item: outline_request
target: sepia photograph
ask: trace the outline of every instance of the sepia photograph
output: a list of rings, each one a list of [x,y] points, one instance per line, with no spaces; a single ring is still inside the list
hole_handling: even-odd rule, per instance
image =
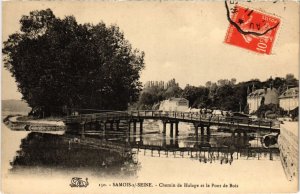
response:
[[[258,0],[192,1],[55,1],[2,1],[1,134],[1,192],[13,194],[31,193],[36,194],[100,193],[104,194],[117,193],[139,194],[146,193],[297,193],[299,178],[298,148],[300,33],[300,1],[285,0],[263,1]]]

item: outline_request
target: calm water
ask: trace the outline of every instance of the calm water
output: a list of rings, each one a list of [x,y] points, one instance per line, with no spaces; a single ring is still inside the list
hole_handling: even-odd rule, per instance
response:
[[[103,132],[86,134],[84,140],[79,136],[64,134],[63,132],[45,133],[18,131],[12,131],[2,124],[2,151],[2,165],[5,179],[4,184],[8,186],[15,184],[19,180],[28,177],[28,184],[44,184],[45,180],[63,186],[66,190],[71,189],[67,186],[72,177],[76,176],[84,178],[88,177],[90,184],[89,189],[99,188],[99,184],[110,184],[116,180],[120,181],[149,182],[155,185],[158,190],[178,193],[182,192],[181,188],[167,187],[160,187],[159,184],[170,185],[180,183],[186,183],[194,185],[209,184],[227,184],[238,185],[227,192],[233,192],[247,189],[264,192],[278,191],[276,185],[289,184],[282,168],[277,144],[267,147],[263,143],[262,138],[265,133],[255,133],[249,134],[245,137],[212,129],[211,135],[195,137],[195,131],[192,125],[179,123],[179,135],[171,137],[167,127],[167,135],[162,135],[162,124],[157,121],[147,121],[144,125],[144,133],[139,135],[139,129],[134,133],[107,131],[104,136]],[[200,188],[187,187],[188,191],[198,193]],[[217,192],[219,188],[205,188],[212,192]],[[136,188],[136,191],[143,192],[148,190],[146,189]],[[54,192],[56,188],[49,188],[49,192]],[[102,188],[111,191],[109,186]],[[26,186],[20,191],[26,191]]]

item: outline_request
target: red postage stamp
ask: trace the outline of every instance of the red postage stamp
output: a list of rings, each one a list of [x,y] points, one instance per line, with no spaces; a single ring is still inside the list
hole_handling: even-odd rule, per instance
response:
[[[231,10],[231,15],[230,17],[229,9],[227,3],[225,3],[227,10],[227,16],[230,23],[229,27],[226,34],[225,43],[233,45],[247,49],[256,52],[264,54],[271,54],[272,49],[280,23],[280,18],[272,15],[267,14],[237,5],[235,5]]]

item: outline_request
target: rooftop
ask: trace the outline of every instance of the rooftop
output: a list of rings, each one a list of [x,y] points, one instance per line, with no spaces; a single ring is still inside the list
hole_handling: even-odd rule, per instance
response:
[[[273,91],[277,92],[277,89],[275,88],[270,89],[272,88],[267,88],[265,89],[258,89],[253,92],[252,92],[247,96],[252,97],[254,97],[263,96],[267,93],[271,91]]]
[[[187,101],[187,99],[183,98],[177,98],[173,97],[168,100],[173,101],[184,101],[182,100]]]
[[[298,97],[299,93],[299,89],[298,87],[295,87],[287,89],[282,95],[281,94],[279,98],[287,98]]]

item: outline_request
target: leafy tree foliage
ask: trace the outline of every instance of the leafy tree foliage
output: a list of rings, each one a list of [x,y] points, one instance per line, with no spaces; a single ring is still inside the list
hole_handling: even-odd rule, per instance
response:
[[[284,113],[284,110],[277,105],[276,104],[272,104],[264,105],[264,104],[260,106],[256,112],[257,116],[260,118],[264,118],[271,114],[280,115]]]
[[[148,92],[148,94],[142,94],[139,102],[142,104],[146,104],[149,107],[154,104],[164,99],[172,97],[183,97],[190,101],[188,102],[192,108],[203,108],[216,109],[236,111],[244,111],[245,113],[249,113],[249,107],[247,103],[247,95],[253,90],[259,89],[265,87],[275,87],[279,91],[279,95],[283,92],[289,87],[293,87],[298,86],[298,81],[292,74],[288,74],[285,78],[277,77],[274,79],[271,77],[265,81],[261,81],[257,79],[253,79],[249,81],[237,83],[235,78],[230,79],[220,79],[215,83],[211,81],[206,82],[205,86],[195,86],[187,85],[182,91],[179,89],[174,93],[168,91],[174,91],[174,88],[170,87],[169,89],[165,90],[159,90],[159,88],[151,87],[153,88],[148,88],[143,92]],[[261,110],[265,115],[265,108],[268,112],[268,106],[264,106]],[[262,104],[264,104],[264,98],[263,100]],[[176,88],[176,85],[172,86]]]
[[[207,104],[209,104],[209,100],[208,96],[209,90],[208,88],[199,86],[201,87],[189,86],[189,85],[185,87],[183,91],[182,96],[188,100],[189,100],[189,104],[190,104],[192,108],[202,108],[206,107]]]
[[[167,99],[173,97],[180,97],[182,92],[182,89],[180,87],[176,85],[177,86],[172,86],[167,89],[164,93],[164,98]]]
[[[145,105],[149,105],[150,106],[157,102],[158,102],[158,98],[157,95],[153,95],[152,93],[148,92],[143,92],[142,94],[141,92],[140,99],[140,103]]]
[[[139,101],[134,105],[131,106],[134,107],[141,109],[158,109],[159,105],[159,102],[173,97],[181,97],[182,95],[182,90],[178,85],[178,83],[176,83],[175,79],[171,79],[164,85],[155,85],[148,86],[144,88],[140,95]]]
[[[137,99],[142,84],[139,82],[140,72],[144,67],[144,53],[132,48],[131,44],[124,38],[124,35],[116,25],[107,26],[102,22],[95,25],[89,24],[78,24],[76,20],[73,16],[68,16],[63,19],[56,17],[50,9],[38,11],[32,11],[28,16],[24,16],[20,19],[21,31],[10,35],[8,40],[4,42],[4,47],[2,51],[4,55],[5,68],[9,70],[15,78],[20,92],[21,92],[25,101],[32,107],[41,107],[46,114],[61,113],[61,107],[76,108],[111,109],[125,110],[129,101]]]

